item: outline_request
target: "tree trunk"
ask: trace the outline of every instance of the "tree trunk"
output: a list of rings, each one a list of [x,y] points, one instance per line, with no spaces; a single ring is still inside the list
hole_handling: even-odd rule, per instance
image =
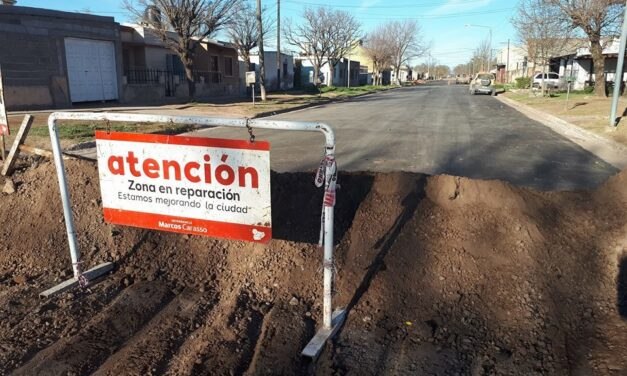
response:
[[[265,76],[264,48],[263,43],[263,35],[262,15],[261,0],[257,0],[257,12],[256,14],[258,30],[258,39],[259,61],[260,69],[259,82],[261,97],[261,101],[266,101]]]
[[[193,61],[186,56],[180,56],[185,70],[186,75],[186,79],[188,86],[188,94],[190,99],[194,99],[195,95],[195,85],[193,71]]]
[[[400,73],[400,67],[396,67],[394,68],[395,72],[395,75],[398,87],[399,86],[401,86]]]
[[[591,46],[590,50],[591,52],[594,67],[595,81],[595,94],[598,96],[605,96],[605,80],[604,69],[605,65],[604,62],[603,49],[601,45],[600,39],[594,38],[590,38]]]
[[[317,63],[314,63],[313,66],[313,82],[312,82],[315,87],[319,87],[320,86],[319,77],[320,68]]]
[[[246,68],[248,72],[253,71],[253,68],[252,63],[250,59],[250,53],[248,52],[242,52],[242,58],[246,63]]]

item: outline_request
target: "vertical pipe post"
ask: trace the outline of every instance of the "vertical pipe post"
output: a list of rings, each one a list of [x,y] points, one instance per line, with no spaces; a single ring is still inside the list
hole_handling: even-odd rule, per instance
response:
[[[625,52],[627,41],[627,8],[626,6],[624,15],[618,54],[618,59],[614,81],[614,85],[613,96],[611,106],[610,121],[609,126],[613,128],[617,125],[617,116],[616,118],[617,111],[618,101],[620,94],[620,89],[623,78],[623,71]]]
[[[276,52],[277,58],[277,90],[281,90],[282,77],[281,76],[281,65],[282,57],[281,59],[280,37],[280,0],[277,0],[277,54]]]
[[[49,130],[53,152],[55,166],[57,173],[64,216],[66,229],[70,251],[74,277],[78,279],[81,275],[81,271],[79,261],[80,254],[77,245],[73,219],[71,206],[66,176],[58,133],[56,125],[56,119],[53,113],[49,118],[48,122]]]
[[[323,327],[326,329],[331,329],[332,325],[332,290],[333,268],[333,248],[334,236],[333,232],[334,210],[333,206],[325,207],[325,220],[324,263],[324,283],[323,290],[324,294],[323,301]]]

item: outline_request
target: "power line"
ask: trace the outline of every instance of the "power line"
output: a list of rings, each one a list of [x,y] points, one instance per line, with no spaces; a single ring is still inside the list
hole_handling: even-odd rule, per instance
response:
[[[304,2],[292,0],[284,0],[285,2],[290,3],[297,5],[324,6],[334,8],[371,9],[396,9],[403,8],[401,9],[414,8],[421,8],[441,6],[447,5],[447,1],[441,2],[422,3],[418,4],[415,2],[403,4],[389,5],[379,5],[381,6],[374,5],[370,6],[354,5],[333,5],[324,3],[320,3],[310,2],[304,1]],[[463,5],[477,3],[481,3],[485,0],[470,0],[461,2],[455,3],[455,5]]]
[[[500,13],[509,12],[515,10],[516,8],[511,7],[509,8],[503,8],[479,11],[458,12],[452,13],[447,13],[435,15],[406,16],[359,16],[358,19],[369,20],[385,20],[396,19],[401,20],[401,19],[424,20],[443,19],[461,17],[476,15],[496,14]],[[302,8],[298,9],[290,8],[291,11],[299,12]]]

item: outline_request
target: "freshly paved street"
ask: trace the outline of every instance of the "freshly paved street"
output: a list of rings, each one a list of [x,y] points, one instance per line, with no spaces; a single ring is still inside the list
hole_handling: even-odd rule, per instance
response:
[[[483,95],[469,96],[466,86],[447,86],[441,82],[422,86],[404,88],[358,98],[345,102],[326,105],[276,116],[273,119],[301,121],[319,121],[329,124],[336,132],[338,165],[341,170],[356,171],[408,171],[432,174],[448,174],[485,179],[501,179],[520,185],[546,190],[582,189],[596,186],[615,173],[617,169],[543,125],[526,117],[492,97]],[[254,130],[258,139],[266,139],[271,142],[272,168],[278,171],[308,171],[316,168],[323,153],[323,136],[319,134]],[[242,130],[216,128],[199,132],[209,137],[246,138],[247,134]]]

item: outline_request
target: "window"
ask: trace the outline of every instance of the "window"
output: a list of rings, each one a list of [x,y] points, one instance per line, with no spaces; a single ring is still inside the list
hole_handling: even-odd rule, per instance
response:
[[[553,73],[549,73],[549,79],[559,79],[559,78],[558,74]]]
[[[224,60],[224,72],[225,76],[233,76],[233,58],[231,57],[225,57]]]
[[[286,78],[288,74],[287,72],[288,66],[287,62],[284,62],[283,64],[283,68],[282,70],[283,74],[283,78]]]
[[[210,59],[210,71],[216,72],[219,71],[218,62],[218,56],[211,56]]]

